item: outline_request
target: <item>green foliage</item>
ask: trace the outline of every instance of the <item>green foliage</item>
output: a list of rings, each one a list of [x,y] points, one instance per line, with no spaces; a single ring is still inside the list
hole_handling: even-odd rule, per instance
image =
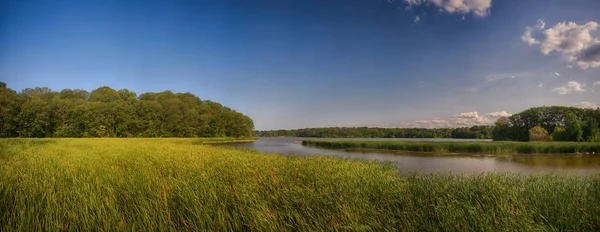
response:
[[[554,132],[553,130],[552,137],[553,141],[568,141],[569,139],[568,134],[567,136],[566,130],[564,127],[560,126],[556,126],[555,128],[554,126]]]
[[[550,141],[552,140],[550,136],[546,130],[540,126],[536,126],[529,130],[529,141]]]
[[[474,153],[497,154],[515,154],[519,153],[532,154],[555,154],[578,153],[600,154],[600,143],[564,142],[560,143],[546,142],[511,142],[505,141],[483,142],[441,142],[419,141],[361,141],[339,140],[335,141],[319,140],[304,140],[301,144],[325,148],[342,149],[375,149],[405,151],[442,153]]]
[[[276,137],[280,136],[293,137],[310,137],[333,138],[454,138],[477,139],[491,139],[492,133],[492,127],[488,126],[472,126],[474,127],[456,128],[438,128],[434,129],[414,128],[383,128],[361,127],[341,127],[319,128],[309,128],[290,130],[257,131],[256,134],[261,137]]]
[[[583,130],[581,125],[581,121],[578,118],[574,113],[567,114],[565,125],[566,123],[566,133],[568,137],[568,141],[582,141],[583,139]]]
[[[14,136],[16,115],[19,109],[19,98],[18,94],[14,91],[10,89],[6,88],[6,84],[0,81],[0,137],[5,137]]]
[[[428,174],[399,175],[395,166],[381,163],[320,156],[304,157],[295,156],[267,155],[255,151],[196,144],[202,139],[3,139],[0,143],[0,231],[133,231],[137,230],[162,231],[439,231],[600,231],[600,175],[581,176],[548,174],[540,175],[486,174],[474,175]]]
[[[597,119],[591,118],[587,120],[586,119],[585,126],[584,134],[585,136],[585,140],[589,142],[600,142],[600,131]]]
[[[541,126],[544,130],[553,132],[552,136],[554,141],[594,141],[599,128],[597,122],[600,121],[600,108],[596,109],[586,109],[571,107],[557,106],[534,107],[506,118],[500,118],[495,124],[493,136],[494,140],[529,141],[529,130],[536,126]]]
[[[108,137],[108,134],[106,130],[106,127],[102,125],[100,125],[97,130],[96,132],[99,138],[100,137]]]
[[[96,137],[217,137],[252,137],[254,126],[252,119],[243,114],[217,103],[209,101],[203,101],[191,93],[174,93],[170,91],[155,93],[142,93],[138,99],[136,93],[126,89],[117,90],[104,86],[91,91],[65,89],[59,92],[55,92],[48,88],[28,88],[18,93],[5,87],[0,88],[0,137]]]
[[[496,140],[500,141],[511,140],[512,135],[511,134],[512,130],[511,129],[512,127],[510,119],[506,117],[500,117],[495,123],[495,125],[493,131],[493,139]]]

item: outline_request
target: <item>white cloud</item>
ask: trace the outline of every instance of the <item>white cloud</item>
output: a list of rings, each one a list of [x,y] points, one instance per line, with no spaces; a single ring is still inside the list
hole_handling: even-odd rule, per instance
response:
[[[459,113],[455,115],[450,119],[441,119],[439,118],[431,120],[419,120],[412,123],[405,123],[401,125],[402,127],[421,128],[447,128],[464,127],[468,127],[476,125],[493,125],[494,122],[501,117],[507,117],[511,115],[505,111],[497,111],[488,113],[481,115],[475,111],[470,112],[465,112]]]
[[[496,117],[494,118],[507,117],[512,115],[510,114],[505,111],[497,111],[495,112],[487,113],[486,116],[489,117]]]
[[[412,123],[410,123],[406,124],[406,127],[419,128],[448,128],[453,127],[452,123],[446,120],[442,119],[435,119],[431,120],[419,120]]]
[[[538,86],[538,88],[543,88],[544,84],[545,83],[540,83]]]
[[[573,68],[573,66],[571,65],[567,65],[567,68]]]
[[[583,101],[585,102],[581,102],[574,104],[573,105],[573,106],[581,108],[590,108],[595,109],[599,107],[600,107],[600,105],[588,102]]]
[[[474,111],[472,112],[465,112],[454,115],[454,118],[477,118],[479,117],[478,112]]]
[[[496,74],[491,74],[486,76],[485,78],[487,82],[493,82],[502,80],[507,79],[525,78],[528,77],[533,77],[537,76],[531,73],[498,73]]]
[[[419,21],[420,21],[420,16],[416,16],[413,22],[416,23]]]
[[[593,85],[596,86],[600,86],[600,81],[597,81],[593,82]]]
[[[581,84],[575,81],[569,81],[566,86],[558,87],[553,89],[553,91],[561,95],[572,94],[570,93],[580,92],[584,92],[585,90],[583,89]]]
[[[568,23],[564,22],[559,23],[553,27],[543,31],[546,37],[541,46],[541,53],[548,54],[553,51],[568,53],[573,53],[581,51],[594,40],[590,33],[592,31],[597,30],[598,24],[595,22],[591,21],[583,25],[579,25],[573,22]]]
[[[526,29],[524,33],[521,38],[522,40],[523,41],[529,44],[529,46],[532,46],[540,43],[539,41],[532,37],[532,34],[533,28],[529,27],[526,27]]]
[[[586,69],[590,67],[600,67],[600,38],[597,43],[594,44],[589,46],[584,50],[574,56],[572,59],[576,60],[578,65],[583,68]]]
[[[598,30],[598,22],[591,21],[580,25],[574,22],[561,22],[550,28],[543,31],[545,38],[541,41],[533,37],[533,31],[536,29],[542,30],[545,26],[544,20],[538,20],[538,24],[535,28],[531,27],[527,27],[521,39],[531,46],[539,44],[541,53],[547,55],[553,52],[561,53],[571,61],[576,63],[579,66],[584,69],[591,67],[600,67],[600,38],[592,37],[592,32]]]
[[[562,75],[558,72],[553,72],[555,73],[550,73],[557,76],[561,76]]]
[[[440,13],[442,10],[451,13],[458,13],[463,14],[472,13],[479,16],[484,16],[488,15],[491,7],[492,0],[406,0],[404,1],[410,5],[432,4],[440,8]]]
[[[535,27],[539,29],[544,29],[545,27],[545,23],[542,19],[538,19],[538,25]]]

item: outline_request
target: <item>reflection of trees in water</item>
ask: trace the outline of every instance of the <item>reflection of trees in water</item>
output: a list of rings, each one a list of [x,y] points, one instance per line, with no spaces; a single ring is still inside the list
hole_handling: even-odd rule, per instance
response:
[[[540,167],[565,168],[573,168],[596,167],[600,167],[600,156],[502,156],[496,158],[500,161],[518,163],[520,164],[533,167]]]

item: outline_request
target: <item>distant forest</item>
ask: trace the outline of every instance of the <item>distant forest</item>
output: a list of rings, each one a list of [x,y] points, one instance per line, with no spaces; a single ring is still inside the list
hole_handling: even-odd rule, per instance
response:
[[[504,117],[497,120],[493,131],[493,136],[494,140],[533,141],[579,141],[600,142],[600,132],[598,123],[600,120],[600,108],[594,109],[585,109],[572,107],[556,106],[544,106],[542,107],[534,107],[508,117]]]
[[[77,89],[65,89],[57,92],[45,87],[28,88],[18,92],[7,87],[5,83],[0,82],[0,137],[183,137],[253,137],[254,125],[252,119],[218,103],[206,100],[202,100],[190,93],[174,93],[170,91],[141,93],[138,97],[135,92],[126,89],[116,90],[106,86],[100,87],[90,92]]]
[[[353,127],[307,128],[302,129],[284,130],[256,131],[255,134],[262,137],[309,137],[332,138],[455,138],[478,139],[487,139],[511,141],[577,141],[600,142],[600,130],[598,122],[600,122],[600,108],[594,109],[587,109],[559,106],[544,106],[531,108],[508,117],[503,117],[497,120],[494,126],[477,126],[458,128],[439,128],[433,129],[411,128],[387,128]]]
[[[332,138],[452,138],[475,139],[492,139],[493,126],[472,126],[474,127],[454,128],[441,128],[435,129],[413,128],[383,128],[361,127],[340,127],[318,128],[310,128],[287,130],[255,131],[255,134],[261,137],[277,137],[281,136],[288,137],[309,137]]]

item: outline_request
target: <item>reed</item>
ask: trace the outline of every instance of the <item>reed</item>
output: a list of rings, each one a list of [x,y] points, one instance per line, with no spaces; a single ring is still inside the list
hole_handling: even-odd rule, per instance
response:
[[[338,141],[316,140],[304,140],[302,144],[315,147],[339,149],[374,149],[439,153],[454,153],[497,154],[592,154],[600,154],[600,143],[596,142],[592,143],[588,142],[502,142],[498,141],[488,142],[441,142],[419,141]]]
[[[248,230],[252,231],[321,230],[407,230],[411,231],[434,230],[553,230],[600,231],[600,174],[587,176],[487,174],[463,176],[447,174],[401,176],[392,164],[319,156],[306,157],[275,155],[248,150],[198,144],[198,139],[0,139],[0,231],[93,230],[114,231],[153,230],[199,231]]]

